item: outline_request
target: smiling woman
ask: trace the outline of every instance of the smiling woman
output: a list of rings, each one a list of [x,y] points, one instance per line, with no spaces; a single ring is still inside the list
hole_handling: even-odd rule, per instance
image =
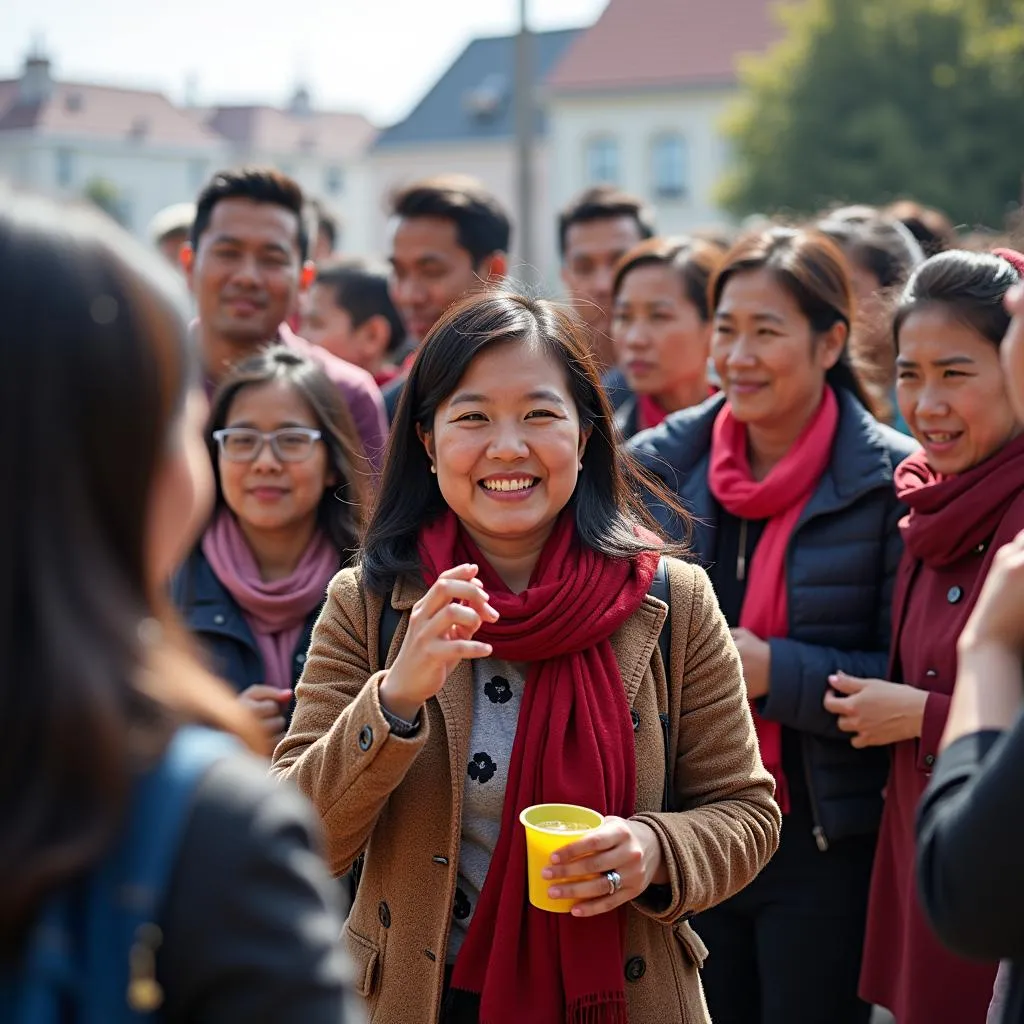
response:
[[[633,439],[633,449],[644,464],[672,484],[694,519],[693,548],[706,565],[739,649],[764,761],[775,777],[786,820],[779,853],[749,888],[697,918],[694,927],[715,953],[702,974],[714,1020],[753,1022],[808,1019],[853,1024],[867,1021],[871,1009],[856,996],[867,893],[887,760],[883,750],[856,750],[822,702],[837,670],[866,676],[884,673],[889,645],[889,605],[901,544],[897,523],[903,511],[892,489],[892,469],[914,448],[911,441],[875,421],[845,353],[854,304],[847,264],[831,240],[816,231],[778,228],[742,239],[726,256],[709,287],[713,328],[711,351],[724,396],[668,416],[662,425]],[[659,515],[665,503],[655,494],[650,505]]]
[[[649,593],[665,547],[639,500],[640,472],[617,448],[617,433],[579,322],[549,303],[491,293],[465,301],[434,326],[412,368],[394,426],[379,500],[369,527],[359,568],[339,574],[316,627],[291,729],[275,753],[274,770],[309,794],[324,817],[333,869],[341,874],[363,855],[361,880],[346,932],[375,1021],[423,1023],[559,1019],[610,1024],[657,1019],[676,1023],[707,1020],[697,969],[705,952],[685,920],[747,884],[778,844],[778,810],[756,750],[737,655],[702,569],[664,556],[672,622],[667,666],[657,643],[667,608]],[[572,912],[554,920],[528,901],[525,833],[518,817],[529,805],[551,803],[584,805],[604,816],[600,827],[554,851],[543,872],[550,900],[569,901]]]
[[[924,1024],[933,1020],[984,1021],[996,965],[964,959],[943,948],[924,920],[913,875],[915,851],[914,822],[949,714],[958,664],[957,639],[963,633],[999,549],[1024,529],[1024,438],[999,352],[1011,318],[1002,304],[1008,290],[1020,282],[1024,256],[1006,250],[1003,257],[952,250],[930,258],[911,277],[900,301],[894,328],[897,356],[897,397],[902,414],[923,449],[897,468],[895,486],[911,512],[901,525],[907,547],[895,589],[894,647],[886,679],[838,680],[843,696],[831,703],[842,724],[863,745],[891,744],[892,762],[872,885],[862,988],[866,997],[889,1008],[902,1024]]]
[[[173,595],[189,626],[204,642],[220,674],[235,686],[242,702],[256,714],[270,738],[280,736],[291,713],[293,687],[304,663],[311,630],[331,578],[354,557],[368,496],[364,477],[357,469],[362,452],[350,414],[330,379],[317,364],[279,345],[233,369],[215,395],[207,430],[207,441],[216,472],[217,508],[209,528],[173,581]]]

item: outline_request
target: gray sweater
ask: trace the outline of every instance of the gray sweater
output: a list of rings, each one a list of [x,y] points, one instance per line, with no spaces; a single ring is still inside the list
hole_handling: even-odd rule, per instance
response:
[[[527,665],[491,658],[473,662],[474,692],[473,715],[470,743],[471,754],[466,773],[457,887],[447,957],[448,963],[453,963],[463,942],[479,898],[499,835],[509,765],[525,683]]]

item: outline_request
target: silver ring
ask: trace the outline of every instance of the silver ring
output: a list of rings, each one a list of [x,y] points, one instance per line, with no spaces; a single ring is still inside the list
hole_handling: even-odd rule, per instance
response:
[[[605,872],[605,876],[609,884],[609,891],[608,895],[613,895],[621,889],[622,885],[622,880],[620,874],[616,871],[613,870]]]

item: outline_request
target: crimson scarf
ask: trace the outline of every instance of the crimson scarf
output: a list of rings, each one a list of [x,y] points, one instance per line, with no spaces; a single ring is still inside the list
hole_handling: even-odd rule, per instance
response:
[[[658,426],[666,419],[669,414],[650,394],[638,393],[636,397],[637,405],[637,426],[638,432]],[[717,389],[709,384],[708,398],[717,394]]]
[[[481,580],[501,618],[494,624],[484,623],[475,637],[493,645],[497,658],[530,663],[510,761],[499,836],[478,905],[455,966],[451,989],[480,996],[479,1024],[528,1021],[532,1024],[628,1024],[622,966],[624,918],[622,910],[587,919],[537,910],[528,901],[525,834],[518,817],[525,807],[542,802],[568,802],[627,819],[635,810],[635,746],[630,711],[610,637],[636,611],[650,587],[659,557],[649,552],[630,559],[610,559],[579,544],[571,511],[563,513],[543,550],[527,590],[517,596],[504,585],[451,511],[421,530],[419,548],[425,582],[431,586],[441,572],[465,562],[479,565]]]
[[[895,483],[898,497],[911,511],[899,524],[906,547],[912,556],[932,568],[939,568],[956,562],[994,534],[1010,505],[1020,494],[1024,481],[1024,434],[1011,441],[989,458],[960,474],[948,476],[935,473],[928,464],[925,453],[919,450],[902,462],[895,471]]]
[[[749,578],[738,624],[763,639],[787,636],[789,629],[785,557],[790,539],[802,512],[829,464],[839,415],[838,403],[833,391],[827,386],[818,410],[780,462],[776,464],[762,481],[753,480],[748,457],[746,426],[735,418],[727,402],[717,415],[713,428],[708,480],[712,494],[730,514],[746,520],[768,520],[749,566]],[[789,811],[788,788],[782,765],[782,731],[779,723],[762,718],[752,701],[751,707],[763,762],[776,780],[776,798],[784,813]]]
[[[254,635],[264,666],[264,684],[281,689],[291,689],[294,680],[292,659],[307,618],[324,599],[328,584],[341,567],[341,558],[336,547],[322,531],[317,530],[293,572],[287,577],[270,582],[262,581],[256,559],[234,515],[225,507],[220,510],[202,538],[202,550],[217,578],[238,604]]]
[[[637,424],[638,430],[645,430],[658,426],[667,417],[668,413],[651,395],[643,393],[637,395]]]

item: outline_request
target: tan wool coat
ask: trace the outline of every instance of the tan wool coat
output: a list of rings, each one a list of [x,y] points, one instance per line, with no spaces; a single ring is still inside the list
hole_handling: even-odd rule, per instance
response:
[[[368,1001],[371,1024],[437,1024],[459,857],[463,791],[473,710],[472,665],[459,663],[437,696],[426,703],[418,734],[408,739],[392,736],[380,708],[378,648],[382,600],[363,591],[359,569],[346,569],[335,578],[313,636],[289,732],[275,751],[273,772],[294,781],[318,808],[325,827],[329,867],[340,876],[365,852],[365,863],[357,895],[343,935],[356,966],[357,986]],[[773,796],[773,780],[762,766],[743,684],[739,658],[704,571],[692,565],[669,558],[671,598],[670,718],[676,813],[662,813],[665,758],[659,711],[665,712],[666,683],[657,643],[667,606],[650,595],[612,639],[636,728],[637,814],[660,838],[671,884],[669,905],[656,908],[637,900],[628,906],[623,966],[631,1024],[695,1024],[709,1020],[697,971],[708,952],[688,923],[689,917],[733,895],[753,879],[778,847],[781,817]],[[392,606],[406,613],[425,591],[421,583],[400,581],[392,595]],[[389,650],[388,665],[398,653],[409,621],[404,614]]]

